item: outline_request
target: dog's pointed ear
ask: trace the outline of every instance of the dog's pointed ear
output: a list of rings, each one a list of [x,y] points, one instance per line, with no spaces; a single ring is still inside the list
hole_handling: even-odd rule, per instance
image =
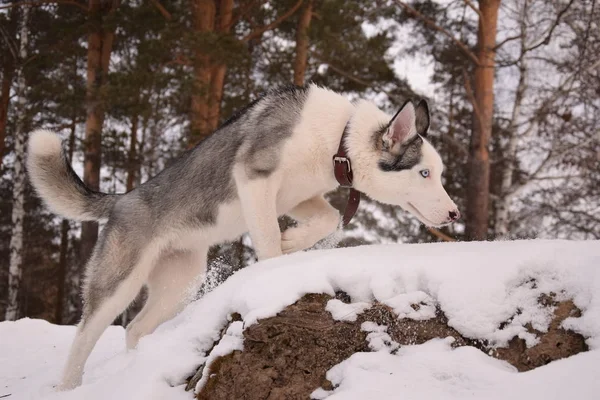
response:
[[[388,128],[383,135],[382,140],[385,147],[391,151],[399,150],[400,146],[413,138],[417,133],[415,126],[416,117],[415,108],[411,101],[407,101],[391,120]]]
[[[415,109],[415,125],[417,133],[422,136],[425,137],[429,128],[430,124],[430,116],[428,104],[425,100],[420,100]]]

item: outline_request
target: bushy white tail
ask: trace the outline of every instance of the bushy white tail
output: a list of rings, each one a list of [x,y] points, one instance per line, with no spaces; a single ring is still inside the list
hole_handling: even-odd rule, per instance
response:
[[[94,191],[88,188],[77,175],[72,168],[63,151],[60,137],[51,131],[45,130],[37,130],[32,133],[29,140],[27,166],[30,180],[36,191],[54,213],[70,219],[85,221],[93,221],[107,218],[117,198],[115,195],[110,195]]]

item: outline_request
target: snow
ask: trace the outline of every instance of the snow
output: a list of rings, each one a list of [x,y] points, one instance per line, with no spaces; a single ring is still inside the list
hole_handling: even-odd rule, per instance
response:
[[[400,318],[407,318],[417,320],[426,320],[435,317],[436,307],[434,300],[426,293],[422,291],[417,291],[413,292],[400,294],[382,302],[391,307],[398,316]]]
[[[383,325],[379,325],[372,322],[368,321],[361,324],[361,330],[369,332],[366,339],[369,344],[369,348],[373,351],[383,351],[390,353],[397,350],[400,346],[397,342],[393,341],[387,332],[387,326]]]
[[[333,320],[344,321],[356,321],[358,315],[371,306],[371,303],[365,302],[359,302],[355,303],[347,304],[337,299],[329,300],[326,306],[326,311],[331,312]]]
[[[227,355],[236,350],[243,350],[243,321],[235,321],[230,325],[218,344],[214,347],[210,353],[203,361],[205,365],[205,369],[209,368],[213,361],[219,357]],[[202,378],[198,383],[197,387],[202,387],[208,379],[208,374],[203,374]]]
[[[243,329],[263,318],[272,316],[308,293],[325,293],[332,296],[340,290],[349,294],[353,305],[340,304],[332,300],[327,309],[339,319],[347,318],[362,311],[365,303],[379,301],[412,318],[428,318],[435,303],[448,317],[449,324],[464,336],[483,339],[501,346],[514,335],[522,337],[531,345],[536,341],[523,325],[529,324],[541,331],[546,331],[552,310],[539,306],[538,299],[542,293],[555,293],[558,299],[571,298],[582,311],[582,318],[568,318],[563,325],[584,335],[591,350],[525,373],[518,373],[507,363],[493,359],[471,347],[452,349],[448,339],[433,340],[424,344],[397,348],[386,336],[385,327],[369,324],[361,327],[370,334],[369,344],[376,352],[355,354],[330,370],[327,377],[337,386],[333,393],[315,389],[314,397],[333,399],[398,398],[449,399],[458,398],[515,399],[594,398],[600,387],[600,242],[541,241],[528,241],[369,246],[345,249],[321,250],[285,256],[255,264],[236,273],[222,285],[189,306],[179,315],[142,340],[136,350],[125,351],[123,328],[113,326],[104,333],[87,363],[82,386],[70,392],[56,393],[53,389],[59,378],[75,329],[27,319],[0,323],[0,397],[10,394],[9,400],[34,399],[192,399],[191,393],[184,391],[186,378],[195,373],[198,366],[220,354],[243,348]],[[228,324],[228,331],[211,355],[210,350]],[[236,311],[244,321],[229,324],[228,319]],[[510,321],[502,330],[500,323]]]
[[[385,352],[357,353],[330,370],[326,377],[335,385],[339,385],[332,393],[319,388],[311,396],[316,399],[338,400],[393,399],[461,400],[466,398],[492,400],[521,399],[597,399],[600,374],[598,367],[600,360],[600,352],[594,351],[577,355],[525,373],[516,373],[509,364],[487,356],[473,347],[451,348],[452,339],[435,339],[421,345],[404,346],[394,355]]]

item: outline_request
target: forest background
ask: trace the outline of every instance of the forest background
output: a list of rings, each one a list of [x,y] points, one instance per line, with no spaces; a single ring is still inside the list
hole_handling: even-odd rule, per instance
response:
[[[2,1],[0,5],[0,319],[41,318],[60,324],[76,323],[81,313],[80,289],[83,266],[97,238],[99,225],[62,220],[45,209],[27,181],[24,165],[28,133],[37,128],[53,129],[64,138],[65,150],[80,175],[91,189],[120,193],[131,190],[161,170],[182,152],[212,133],[229,116],[268,89],[283,85],[313,82],[345,94],[349,99],[368,98],[391,114],[408,98],[428,98],[432,112],[431,140],[447,164],[443,182],[463,213],[462,221],[439,230],[425,228],[401,209],[364,200],[357,216],[335,246],[377,243],[533,238],[600,239],[600,9],[594,0],[446,0],[442,1],[358,0],[129,0]],[[248,237],[211,249],[208,279],[203,290],[209,290],[238,269],[256,261]],[[340,189],[329,196],[334,205],[342,209],[347,192]],[[124,324],[133,317],[143,301],[143,292],[138,302],[117,321]]]

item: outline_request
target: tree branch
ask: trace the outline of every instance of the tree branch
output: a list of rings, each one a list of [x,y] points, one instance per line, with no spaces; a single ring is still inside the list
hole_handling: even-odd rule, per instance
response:
[[[516,196],[521,193],[524,189],[528,187],[531,182],[535,180],[540,180],[539,175],[549,163],[566,155],[572,151],[577,149],[590,143],[594,141],[600,141],[600,134],[598,137],[592,136],[586,140],[581,143],[575,144],[566,148],[561,151],[557,153],[550,150],[544,159],[533,172],[527,176],[527,181],[513,189],[509,194],[511,196]]]
[[[471,8],[474,11],[478,14],[479,18],[483,19],[483,17],[481,11],[469,0],[463,0],[465,4]]]
[[[172,15],[170,14],[168,10],[167,11],[158,0],[150,0],[151,2],[159,11],[165,18],[165,19],[169,21],[172,19]]]
[[[0,26],[0,32],[2,35],[4,39],[6,44],[10,51],[12,55],[14,60],[18,59],[17,49],[16,45],[13,41],[10,36],[2,26]]]
[[[163,65],[174,65],[191,66],[193,65],[193,61],[186,56],[180,53],[176,53],[174,59],[170,60]]]
[[[328,61],[324,58],[317,54],[313,54],[313,56],[316,60],[328,65],[328,67],[343,77],[368,88],[370,88],[385,94],[392,100],[395,101],[399,100],[382,87],[374,84],[363,79],[359,77],[355,76],[341,68],[336,66]]]
[[[354,82],[367,87],[373,87],[371,83],[366,81],[359,77],[355,76],[348,72],[330,63],[326,60],[319,58],[318,57],[319,61],[320,61],[328,65],[329,69],[330,68],[340,75]]]
[[[431,234],[440,239],[447,242],[455,242],[458,241],[454,238],[446,234],[435,228],[429,227],[427,227],[427,229]]]
[[[248,34],[247,36],[242,39],[243,43],[259,37],[265,32],[271,30],[275,28],[292,15],[297,11],[302,4],[304,0],[298,0],[296,4],[285,13],[278,18],[276,20],[269,24],[256,29]]]
[[[424,24],[441,33],[448,37],[474,64],[479,65],[479,60],[475,54],[461,41],[453,36],[449,31],[435,23],[435,22],[404,2],[399,0],[394,1],[403,8],[404,8],[407,13],[421,20]]]
[[[564,179],[581,178],[585,178],[586,176],[582,174],[578,174],[574,175],[570,175],[552,176],[544,176],[531,178],[531,179],[539,181],[544,180],[553,180]]]
[[[547,34],[545,38],[537,44],[530,47],[525,50],[525,52],[529,52],[549,43],[552,35],[555,29],[558,25],[562,17],[568,10],[575,1],[576,0],[571,0],[558,14],[556,19]]]
[[[468,149],[461,143],[456,139],[450,136],[446,135],[440,135],[440,139],[444,142],[448,143],[458,151],[460,152],[463,157],[468,157]]]
[[[233,16],[230,22],[227,26],[221,27],[226,31],[230,31],[231,27],[233,27],[239,21],[248,15],[249,11],[254,8],[258,7],[267,0],[247,0],[243,6],[241,5],[236,8],[236,12]]]
[[[22,6],[39,6],[47,4],[68,5],[72,5],[77,7],[87,12],[89,8],[85,5],[75,0],[40,0],[38,1],[22,1],[16,2],[6,5],[0,6],[0,9],[5,9]]]
[[[493,50],[496,51],[508,42],[519,39],[521,38],[521,34],[513,36],[509,37],[508,37],[496,45]]]

